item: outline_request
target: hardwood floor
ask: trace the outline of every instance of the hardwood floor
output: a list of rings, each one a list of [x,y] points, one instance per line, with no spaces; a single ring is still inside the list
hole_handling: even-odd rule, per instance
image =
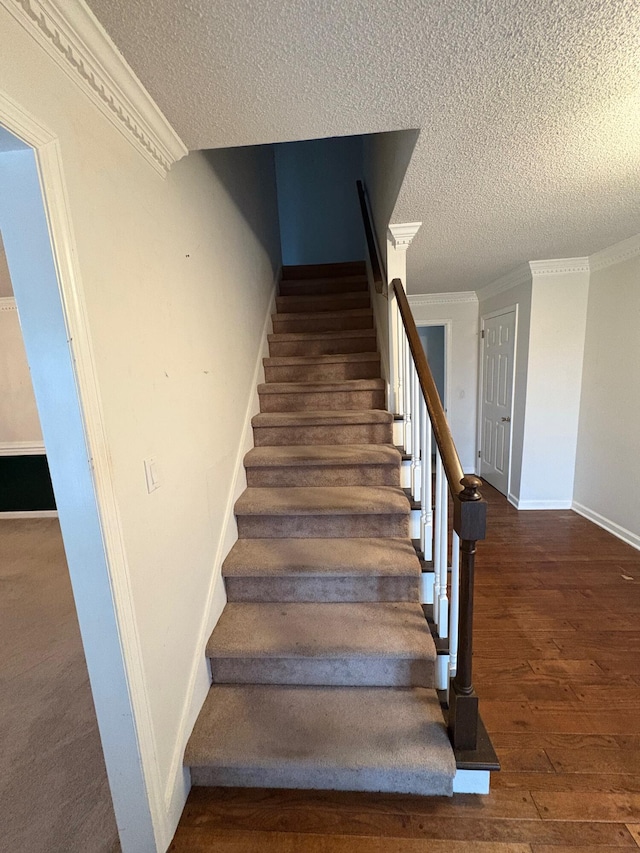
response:
[[[474,668],[481,712],[504,769],[492,776],[492,791],[488,797],[457,795],[451,799],[327,792],[221,789],[193,789],[170,850],[176,853],[215,851],[222,853],[298,853],[432,853],[466,851],[488,853],[601,853],[640,848],[640,553],[571,511],[517,512],[490,486],[482,490],[489,501],[489,538],[478,547]]]

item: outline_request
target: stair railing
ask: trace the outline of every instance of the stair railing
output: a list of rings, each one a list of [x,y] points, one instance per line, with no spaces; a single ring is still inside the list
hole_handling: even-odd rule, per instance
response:
[[[433,605],[433,624],[440,651],[448,645],[448,655],[439,655],[444,664],[436,673],[437,687],[448,692],[448,729],[453,748],[459,751],[475,751],[478,739],[478,700],[473,685],[472,673],[474,581],[476,542],[486,536],[486,504],[479,491],[481,480],[474,476],[464,474],[451,432],[401,280],[395,277],[385,289],[386,275],[375,237],[364,185],[359,180],[358,190],[372,273],[377,292],[385,294],[389,300],[390,338],[396,372],[396,407],[401,417],[402,448],[410,458],[410,492],[419,517],[419,547],[422,553],[424,574],[431,582],[423,584],[423,602]]]

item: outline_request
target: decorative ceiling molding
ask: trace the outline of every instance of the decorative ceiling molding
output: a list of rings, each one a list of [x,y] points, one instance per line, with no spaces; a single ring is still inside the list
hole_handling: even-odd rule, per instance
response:
[[[516,268],[510,272],[490,283],[476,290],[479,301],[482,301],[523,284],[530,283],[532,279],[532,273],[529,264],[527,263]]]
[[[46,51],[123,135],[164,178],[173,164],[189,152],[186,147],[134,73],[94,15],[82,0],[0,0],[2,4],[24,28]]]
[[[461,291],[457,292],[453,292],[407,295],[408,302],[412,306],[417,306],[439,304],[464,303],[478,303],[478,297],[475,291]]]
[[[589,263],[592,271],[598,271],[614,264],[619,263],[640,255],[640,233],[599,251],[593,254],[589,258]]]
[[[0,297],[0,311],[17,311],[17,306],[16,302],[15,297]]]
[[[529,265],[532,275],[547,275],[577,273],[588,273],[590,268],[588,257],[578,257],[574,258],[529,261]]]
[[[421,226],[423,222],[410,222],[406,223],[391,224],[388,226],[392,242],[395,249],[407,250]]]

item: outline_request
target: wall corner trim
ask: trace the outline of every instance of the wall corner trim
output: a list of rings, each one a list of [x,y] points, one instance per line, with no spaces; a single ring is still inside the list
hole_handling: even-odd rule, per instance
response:
[[[391,224],[388,227],[390,233],[391,241],[395,249],[407,250],[421,226],[423,222],[419,222],[415,222]]]
[[[0,0],[5,8],[79,87],[144,158],[164,177],[173,164],[187,154],[188,150],[94,15],[82,0]]]
[[[497,279],[481,287],[476,288],[478,300],[482,301],[506,291],[517,286],[531,282],[532,278],[532,274],[531,269],[528,263],[524,263]]]
[[[592,271],[597,271],[640,255],[640,233],[599,251],[591,255],[589,258],[590,267]]]
[[[459,292],[441,293],[417,294],[411,294],[407,296],[408,301],[411,306],[462,303],[478,303],[478,298],[475,291],[457,291]]]

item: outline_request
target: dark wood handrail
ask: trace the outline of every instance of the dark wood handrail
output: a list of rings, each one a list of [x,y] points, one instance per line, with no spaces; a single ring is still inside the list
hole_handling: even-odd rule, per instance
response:
[[[372,224],[368,206],[366,190],[362,181],[358,180],[357,185],[358,194],[367,245],[368,252],[374,284],[377,292],[382,293],[387,280],[386,272],[381,258],[375,233]]]
[[[451,432],[401,280],[396,277],[391,283],[390,288],[396,300],[417,374],[419,385],[425,400],[432,428],[453,502],[453,527],[460,539],[460,574],[459,597],[458,652],[456,673],[450,683],[449,698],[448,727],[450,739],[456,751],[474,751],[477,747],[478,721],[478,699],[474,690],[472,676],[474,583],[476,542],[486,536],[486,504],[479,491],[482,481],[474,476],[464,474]],[[362,182],[358,181],[358,192],[373,277],[384,275],[378,257],[377,246],[367,203],[366,191]]]
[[[396,278],[390,283],[395,294],[420,384],[427,406],[432,428],[452,495],[458,495],[464,488],[461,482],[464,474],[441,400],[427,360],[401,280]]]

